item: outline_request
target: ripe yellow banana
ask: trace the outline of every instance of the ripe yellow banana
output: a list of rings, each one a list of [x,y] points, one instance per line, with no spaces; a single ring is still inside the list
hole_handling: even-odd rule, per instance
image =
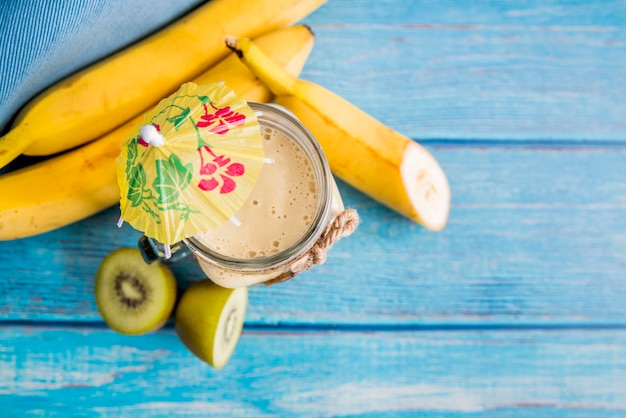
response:
[[[238,38],[228,37],[226,43],[270,89],[275,94],[277,103],[292,111],[319,141],[328,159],[331,169],[339,178],[373,198],[431,230],[437,231],[444,228],[448,219],[450,204],[450,189],[446,175],[434,157],[424,148],[412,140],[386,126],[341,97],[314,83],[302,80],[285,72],[248,38]]]
[[[144,117],[140,115],[97,140],[61,155],[7,174],[0,176],[0,240],[10,240],[40,234],[78,221],[114,205],[120,200],[115,161],[119,154],[121,143],[131,137]],[[307,26],[296,26],[267,33],[256,40],[262,49],[280,65],[292,74],[299,74],[313,47],[315,37]],[[272,100],[272,94],[247,68],[233,53],[193,81],[198,84],[223,81],[248,101],[267,102]]]
[[[181,84],[196,76],[228,54],[228,50],[223,43],[224,36],[233,34],[254,37],[274,29],[291,25],[306,16],[326,1],[324,0],[210,0],[207,4],[147,39],[85,69],[51,87],[31,101],[18,115],[10,131],[0,139],[0,169],[22,153],[29,155],[49,155],[69,149],[94,139],[148,108],[152,104],[176,90]]]

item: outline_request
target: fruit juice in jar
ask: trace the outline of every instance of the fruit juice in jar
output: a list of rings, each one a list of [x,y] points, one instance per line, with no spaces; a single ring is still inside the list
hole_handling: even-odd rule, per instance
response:
[[[229,221],[215,229],[186,239],[185,243],[192,251],[205,274],[218,285],[231,288],[251,285],[271,280],[288,270],[291,263],[310,249],[328,225],[344,208],[340,195],[320,146],[306,128],[289,112],[280,107],[273,105],[249,103],[257,113],[264,141],[265,158],[269,161],[263,167],[252,193],[235,215],[236,221]]]

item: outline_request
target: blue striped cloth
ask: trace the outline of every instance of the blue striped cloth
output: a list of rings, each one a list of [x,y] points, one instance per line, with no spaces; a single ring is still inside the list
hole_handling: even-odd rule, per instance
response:
[[[0,133],[8,130],[10,122],[21,108],[32,98],[51,84],[135,41],[158,29],[167,23],[197,6],[204,0],[9,0],[0,2]]]

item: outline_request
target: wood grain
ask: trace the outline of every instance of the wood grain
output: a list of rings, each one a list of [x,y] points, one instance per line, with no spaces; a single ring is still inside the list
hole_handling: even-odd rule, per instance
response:
[[[626,332],[581,331],[417,332],[340,332],[324,330],[294,333],[269,330],[246,330],[229,364],[222,371],[215,371],[188,353],[171,330],[140,337],[127,337],[96,328],[50,329],[39,327],[0,327],[0,394],[4,416],[21,416],[30,413],[126,416],[138,414],[162,416],[190,414],[196,416],[325,416],[397,413],[402,415],[449,416],[466,413],[482,416],[507,416],[512,413],[539,416],[587,416],[596,413],[606,417],[626,412],[626,394],[622,385],[626,376]]]
[[[330,1],[307,20],[317,35],[316,47],[301,77],[315,81],[340,94],[389,125],[411,137],[423,140],[467,141],[608,142],[622,142],[626,137],[626,68],[623,64],[626,60],[626,4],[616,1],[587,2],[549,1],[497,2],[476,1],[460,3],[453,1],[435,2],[424,0],[399,3],[392,1],[370,2]]]

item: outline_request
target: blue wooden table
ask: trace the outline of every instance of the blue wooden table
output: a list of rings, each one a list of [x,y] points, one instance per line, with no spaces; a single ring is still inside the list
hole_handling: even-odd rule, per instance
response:
[[[429,232],[339,181],[345,205],[358,209],[363,222],[355,234],[335,244],[327,263],[282,285],[253,287],[243,335],[229,364],[218,372],[196,359],[179,341],[171,325],[155,333],[134,338],[111,332],[100,319],[93,297],[93,276],[104,255],[119,246],[134,246],[139,234],[128,227],[117,230],[118,209],[112,208],[82,222],[39,236],[0,244],[0,416],[282,416],[599,416],[626,416],[626,3],[615,0],[437,1],[331,0],[305,20],[317,34],[316,46],[301,76],[335,91],[385,123],[425,145],[441,163],[451,182],[452,204],[449,224],[443,232]],[[203,277],[197,265],[185,261],[173,267],[182,288]]]

